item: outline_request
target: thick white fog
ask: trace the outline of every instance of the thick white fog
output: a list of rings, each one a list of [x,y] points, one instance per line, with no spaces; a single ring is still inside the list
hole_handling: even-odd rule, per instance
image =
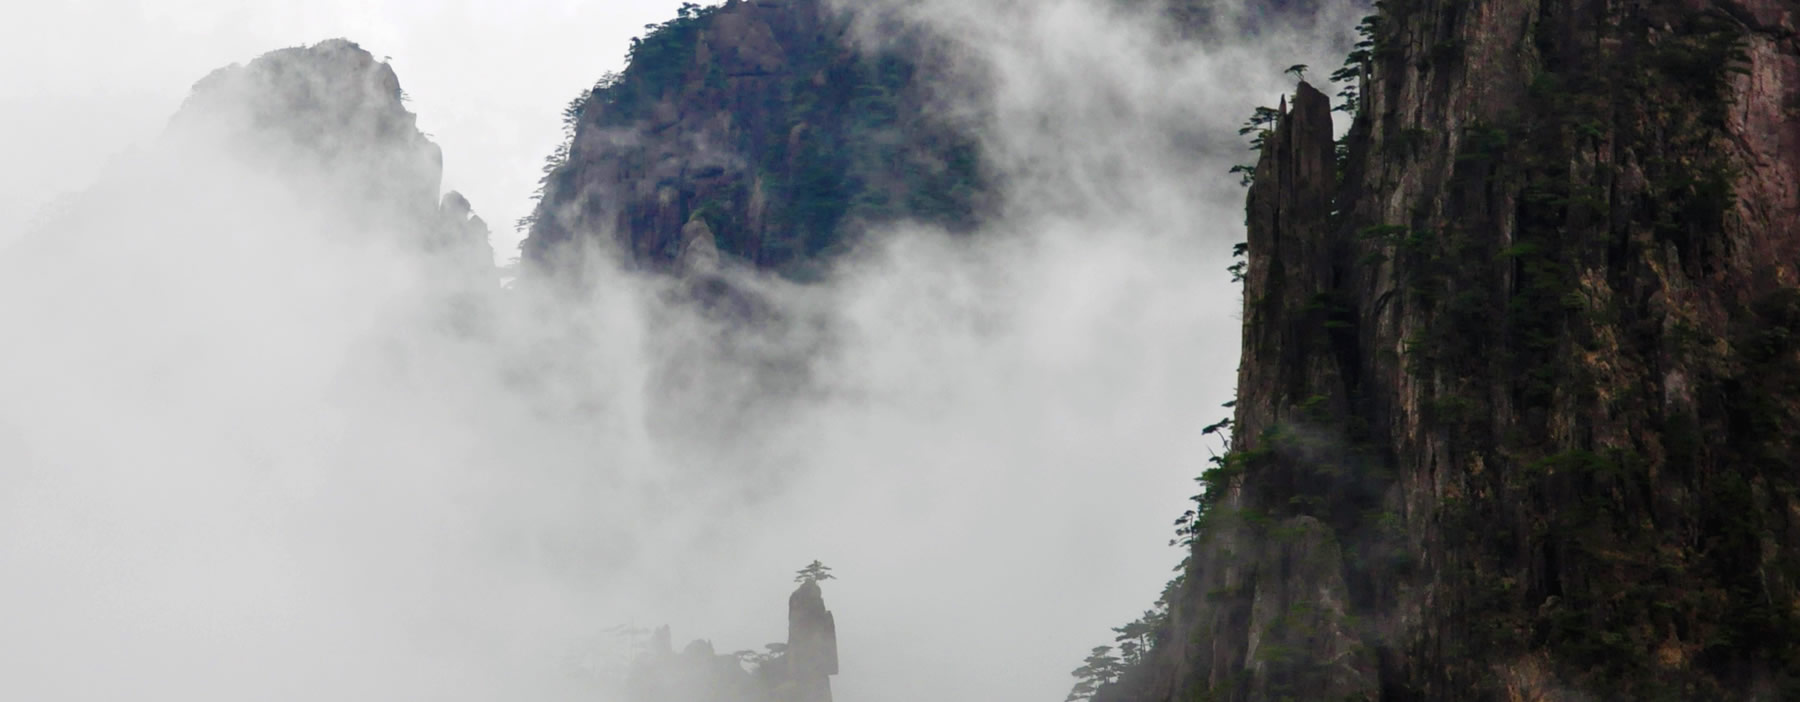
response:
[[[247,170],[212,150],[156,137],[187,85],[217,66],[344,33],[393,63],[421,121],[446,153],[446,186],[462,189],[495,228],[502,257],[517,241],[504,224],[523,212],[564,102],[613,65],[642,23],[672,17],[674,2],[588,9],[561,3],[501,12],[502,3],[321,4],[298,16],[208,2],[45,6],[0,33],[47,53],[27,67],[8,59],[0,98],[19,122],[6,127],[0,258],[0,602],[0,700],[607,700],[597,678],[622,655],[614,627],[672,625],[677,643],[704,637],[726,652],[782,639],[793,570],[820,558],[840,577],[824,587],[837,621],[842,670],[832,683],[839,702],[1061,700],[1083,655],[1152,604],[1182,554],[1166,545],[1210,449],[1198,429],[1222,416],[1236,376],[1240,298],[1225,269],[1242,234],[1242,190],[1225,169],[1250,158],[1235,133],[1244,116],[1290,87],[1282,68],[1308,62],[1322,76],[1355,16],[1347,7],[1308,27],[1213,45],[1168,47],[1145,19],[1111,15],[1100,0],[927,0],[892,7],[949,38],[983,102],[964,105],[1005,178],[1003,218],[970,238],[899,226],[815,287],[745,279],[806,325],[755,335],[729,333],[663,294],[670,281],[611,270],[577,300],[482,289],[476,324],[452,324],[444,300],[469,289],[456,273],[345,211],[316,183]],[[810,383],[752,390],[746,356],[802,353]],[[57,117],[95,103],[118,105],[122,127]],[[53,50],[30,32],[69,31],[91,18],[98,33]],[[61,189],[84,194],[33,216]],[[71,166],[51,147],[81,142]]]

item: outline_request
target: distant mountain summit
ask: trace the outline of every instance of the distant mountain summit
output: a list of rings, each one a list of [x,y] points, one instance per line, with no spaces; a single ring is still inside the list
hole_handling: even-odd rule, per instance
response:
[[[868,224],[907,219],[960,229],[972,226],[981,209],[985,181],[976,139],[933,109],[934,86],[927,79],[930,39],[896,28],[877,45],[859,38],[851,19],[818,0],[730,1],[716,7],[686,6],[677,17],[634,41],[625,72],[606,78],[568,107],[568,141],[551,159],[523,249],[525,261],[540,269],[556,268],[572,249],[595,245],[622,250],[628,263],[648,268],[706,267],[722,257],[803,279],[816,273],[818,263],[849,247]]]
[[[546,165],[538,206],[526,222],[522,255],[529,268],[544,272],[569,266],[583,249],[613,250],[630,266],[656,270],[704,270],[727,260],[804,281],[819,276],[830,259],[855,246],[873,225],[911,220],[958,231],[973,230],[996,206],[996,174],[965,110],[982,102],[969,78],[982,70],[944,39],[907,21],[907,12],[824,0],[730,0],[712,8],[689,3],[673,18],[634,40],[624,72],[606,76],[567,107],[567,139]],[[1260,0],[1242,5],[1211,0],[1116,0],[1124,10],[1164,12],[1171,40],[1257,33],[1307,23],[1326,9],[1363,0]]]
[[[464,197],[454,191],[441,196],[442,150],[417,128],[417,116],[405,107],[405,96],[394,70],[348,39],[332,39],[310,46],[274,50],[246,64],[222,68],[201,79],[171,122],[170,133],[176,140],[222,148],[240,165],[281,177],[298,178],[319,186],[336,207],[372,229],[391,230],[428,250],[451,253],[474,267],[493,267],[487,228]]]

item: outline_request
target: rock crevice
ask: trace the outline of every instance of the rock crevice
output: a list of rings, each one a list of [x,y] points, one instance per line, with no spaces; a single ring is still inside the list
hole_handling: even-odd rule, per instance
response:
[[[1249,197],[1244,343],[1231,458],[1216,473],[1190,558],[1152,652],[1096,700],[1777,700],[1800,696],[1800,429],[1799,256],[1800,76],[1791,2],[1511,0],[1477,3],[1413,0],[1387,3],[1369,28],[1354,125],[1334,155],[1325,97],[1303,83],[1268,137]]]

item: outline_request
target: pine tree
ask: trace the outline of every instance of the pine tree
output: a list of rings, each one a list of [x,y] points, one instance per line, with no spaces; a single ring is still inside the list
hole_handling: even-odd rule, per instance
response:
[[[1094,648],[1082,667],[1070,672],[1077,680],[1065,702],[1082,702],[1093,698],[1100,688],[1116,681],[1122,669],[1120,662],[1111,652],[1112,646],[1099,646]]]
[[[830,568],[816,560],[797,572],[795,582],[808,583],[813,583],[837,578],[830,574]]]

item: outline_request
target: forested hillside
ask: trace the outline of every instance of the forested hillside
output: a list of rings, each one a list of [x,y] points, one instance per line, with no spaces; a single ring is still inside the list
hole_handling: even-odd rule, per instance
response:
[[[731,1],[717,7],[685,6],[677,18],[651,28],[631,46],[626,70],[603,79],[567,107],[567,144],[549,159],[538,208],[529,221],[523,257],[535,267],[546,268],[570,245],[618,245],[635,264],[665,270],[686,257],[721,255],[802,279],[818,274],[818,263],[849,247],[864,225],[906,218],[966,230],[982,210],[983,173],[978,143],[956,125],[955,115],[938,109],[932,86],[920,77],[932,68],[929,38],[901,27],[879,38],[859,35],[850,17],[828,10],[820,0]]]

